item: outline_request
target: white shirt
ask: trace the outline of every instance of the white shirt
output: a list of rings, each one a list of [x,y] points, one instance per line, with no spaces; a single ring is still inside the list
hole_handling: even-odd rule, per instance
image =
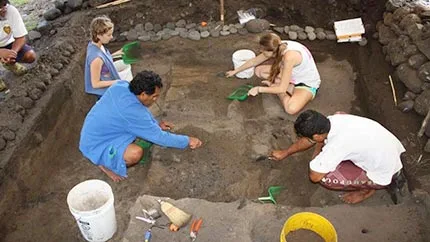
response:
[[[11,5],[7,5],[7,10],[6,14],[4,18],[0,18],[0,47],[4,47],[11,43],[15,41],[15,37],[16,38],[22,37],[28,34],[26,28],[19,12],[15,7]]]
[[[346,160],[350,160],[357,166],[366,171],[368,177],[375,183],[381,185],[386,185],[391,184],[392,176],[402,168],[400,156],[405,150],[403,146],[397,138],[380,124],[372,120],[358,116],[343,114],[329,116],[331,127],[321,153],[314,158],[310,163],[310,170],[320,173],[326,173],[334,171],[341,162]]]
[[[301,54],[302,60],[300,64],[293,67],[292,74],[292,83],[297,84],[302,83],[310,87],[319,88],[321,81],[319,73],[316,65],[311,53],[305,46],[298,42],[294,41],[282,41],[283,43],[287,43],[287,48],[284,53],[284,54],[288,51],[292,50],[297,51]]]

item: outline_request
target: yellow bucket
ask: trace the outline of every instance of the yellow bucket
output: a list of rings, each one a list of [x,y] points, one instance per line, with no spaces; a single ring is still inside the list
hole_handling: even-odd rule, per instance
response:
[[[300,212],[302,213],[297,213],[290,217],[285,223],[281,232],[280,238],[280,242],[287,242],[286,237],[289,232],[294,231],[300,229],[305,229],[313,231],[317,234],[327,242],[337,242],[337,234],[335,229],[333,225],[325,218],[318,214],[309,212]]]

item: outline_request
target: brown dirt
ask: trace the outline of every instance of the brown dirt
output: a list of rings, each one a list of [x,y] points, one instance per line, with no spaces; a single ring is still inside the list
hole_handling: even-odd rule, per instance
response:
[[[319,235],[312,231],[303,229],[298,229],[300,230],[293,231],[289,233],[286,237],[286,241],[293,242],[310,242],[308,241],[317,242],[324,242],[324,241]]]
[[[139,165],[129,169],[129,179],[118,184],[110,183],[114,192],[119,231],[113,240],[118,241],[124,234],[130,219],[129,209],[141,194],[171,197],[177,199],[187,197],[203,199],[216,202],[229,202],[244,198],[251,199],[266,195],[267,188],[273,184],[287,187],[278,198],[279,203],[290,206],[329,206],[340,204],[336,193],[323,189],[307,180],[307,171],[310,152],[299,154],[283,162],[254,161],[256,156],[271,149],[286,147],[294,141],[291,120],[295,118],[284,114],[277,100],[267,95],[261,95],[241,103],[228,101],[224,98],[236,87],[244,83],[258,84],[258,79],[244,80],[219,78],[215,75],[232,67],[230,57],[234,50],[241,48],[257,48],[254,35],[206,39],[198,42],[176,38],[155,43],[144,43],[144,61],[133,66],[134,73],[144,69],[154,70],[162,76],[165,86],[160,104],[164,112],[164,118],[177,124],[174,132],[195,135],[204,140],[204,146],[196,151],[155,148],[152,162],[144,167]],[[95,11],[78,12],[55,21],[58,31],[54,37],[44,37],[35,45],[44,55],[38,62],[49,67],[61,51],[55,48],[65,41],[71,42],[78,51],[33,109],[29,109],[15,142],[2,153],[2,161],[10,160],[2,171],[0,194],[8,194],[0,198],[0,239],[6,241],[82,241],[81,236],[65,202],[68,191],[77,183],[92,178],[108,180],[103,174],[80,154],[78,148],[79,134],[84,117],[95,100],[83,93],[83,65],[86,28],[94,16],[104,13],[111,15],[120,32],[138,22],[134,14],[144,12],[146,22],[160,23],[179,19],[181,13],[187,13],[184,18],[196,21],[217,19],[217,1],[178,1],[175,5],[165,1],[146,1],[137,3],[135,7],[123,6]],[[421,164],[415,164],[413,157],[420,153],[421,144],[409,134],[418,128],[419,120],[417,116],[401,113],[393,107],[390,90],[385,80],[389,70],[377,42],[370,40],[370,44],[364,48],[349,44],[340,45],[327,41],[304,42],[314,54],[323,77],[323,84],[315,101],[308,106],[328,114],[341,110],[372,117],[384,124],[404,142],[408,150],[406,167],[416,176],[430,174],[430,170],[420,169]],[[236,8],[263,7],[272,22],[286,24],[306,23],[324,27],[328,22],[358,12],[343,3],[334,8],[320,2],[294,1],[265,5],[266,1],[238,1],[227,5],[227,19],[234,19]],[[375,213],[369,206],[392,204],[386,193],[382,190],[363,204],[363,213]],[[113,51],[124,43],[116,43],[110,46]],[[315,14],[315,8],[330,15]],[[26,81],[12,86],[13,91]],[[36,67],[39,74],[44,68]],[[337,95],[332,95],[335,85]]]

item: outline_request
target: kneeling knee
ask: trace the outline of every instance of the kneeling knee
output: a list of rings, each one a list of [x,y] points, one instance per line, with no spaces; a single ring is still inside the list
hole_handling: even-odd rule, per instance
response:
[[[131,151],[130,158],[129,156],[131,162],[136,163],[140,161],[143,156],[144,151],[140,147],[135,149],[134,149],[132,153]]]
[[[26,63],[33,63],[36,59],[36,53],[32,50],[30,51],[28,51],[24,56],[23,61]]]

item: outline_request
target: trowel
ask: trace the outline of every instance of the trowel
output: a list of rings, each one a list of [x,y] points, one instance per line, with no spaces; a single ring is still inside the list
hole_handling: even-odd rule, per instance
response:
[[[255,160],[257,162],[269,160],[272,160],[272,157],[267,155],[262,155],[258,156]]]

